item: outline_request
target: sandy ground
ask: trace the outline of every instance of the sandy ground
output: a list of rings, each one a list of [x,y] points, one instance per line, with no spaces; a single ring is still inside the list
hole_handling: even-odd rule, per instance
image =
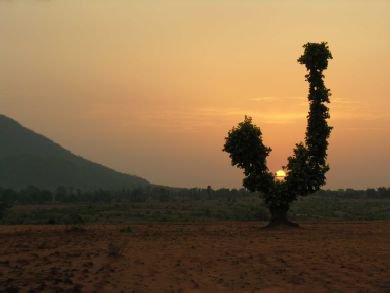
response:
[[[125,232],[119,230],[128,226],[110,225],[87,225],[84,232],[66,232],[64,226],[0,226],[0,291],[19,292],[218,292],[390,292],[390,222],[328,223],[303,223],[302,229],[272,231],[260,229],[265,223],[149,224],[134,224]]]

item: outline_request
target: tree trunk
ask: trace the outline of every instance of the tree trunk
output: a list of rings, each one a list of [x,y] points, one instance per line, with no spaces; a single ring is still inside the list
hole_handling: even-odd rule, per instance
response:
[[[290,227],[297,228],[300,226],[297,224],[289,221],[288,219],[288,215],[289,205],[284,205],[286,206],[278,206],[270,207],[271,218],[269,224],[264,228],[276,228],[280,227],[281,228],[286,227]]]

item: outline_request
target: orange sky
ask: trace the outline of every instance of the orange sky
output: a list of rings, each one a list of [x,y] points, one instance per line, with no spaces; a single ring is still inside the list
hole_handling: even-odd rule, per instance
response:
[[[77,154],[124,172],[140,175],[157,184],[190,187],[241,187],[242,172],[230,166],[229,156],[221,151],[227,131],[243,119],[245,114],[253,116],[254,121],[263,131],[265,143],[273,149],[269,161],[270,170],[275,171],[285,164],[295,143],[304,138],[307,110],[307,84],[304,79],[305,68],[295,61],[303,52],[302,45],[307,42],[327,41],[334,57],[325,73],[327,87],[332,90],[330,124],[335,127],[330,138],[328,188],[358,188],[390,186],[390,113],[390,16],[390,1],[340,1],[192,0],[160,1],[96,0],[92,1],[44,0],[0,0],[0,112],[51,138]]]

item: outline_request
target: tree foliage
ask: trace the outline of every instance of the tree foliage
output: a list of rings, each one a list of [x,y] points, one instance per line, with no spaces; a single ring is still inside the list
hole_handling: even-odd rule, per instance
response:
[[[262,134],[260,128],[253,124],[251,117],[246,116],[243,122],[239,123],[237,127],[233,127],[229,132],[224,147],[224,151],[229,153],[232,165],[243,169],[245,176],[243,184],[249,191],[260,191],[266,193],[270,191],[269,189],[272,185],[273,177],[271,173],[270,173],[266,164],[266,159],[271,151],[271,149],[263,144],[262,139]]]
[[[328,60],[333,58],[326,42],[319,43],[307,43],[303,46],[304,54],[298,59],[299,63],[305,65],[309,73],[305,76],[309,84],[309,93],[308,97],[309,107],[305,140],[297,144],[285,168],[287,175],[284,181],[278,181],[268,168],[265,160],[272,150],[263,144],[261,129],[253,124],[251,118],[246,116],[243,122],[232,128],[225,139],[224,150],[230,156],[232,165],[243,169],[244,173],[243,186],[252,191],[260,191],[264,196],[265,201],[271,213],[271,224],[282,224],[289,223],[287,219],[287,212],[292,201],[296,200],[298,196],[305,196],[319,190],[326,182],[326,172],[330,169],[326,161],[327,157],[328,140],[331,130],[327,122],[329,115],[329,110],[326,105],[329,101],[330,91],[325,87],[323,71],[328,68]]]
[[[288,158],[288,163],[287,167],[288,173],[286,180],[290,191],[296,193],[296,195],[307,195],[319,190],[326,182],[326,178],[325,173],[330,169],[326,161],[327,155],[328,139],[332,128],[328,126],[327,120],[329,117],[329,110],[325,103],[329,103],[330,90],[325,87],[323,79],[324,78],[323,71],[328,67],[328,59],[333,59],[326,42],[321,43],[308,43],[304,45],[304,53],[298,60],[299,64],[304,64],[309,72],[305,75],[306,79],[309,83],[309,96],[308,94],[309,107],[308,122],[306,131],[305,144],[301,143],[297,145],[293,156]]]

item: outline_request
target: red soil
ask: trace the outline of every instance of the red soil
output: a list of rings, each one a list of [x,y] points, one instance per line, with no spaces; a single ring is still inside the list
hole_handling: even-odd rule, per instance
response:
[[[303,223],[302,229],[280,230],[276,231],[260,229],[265,223],[148,224],[133,224],[130,232],[120,232],[121,225],[87,225],[84,232],[65,232],[64,226],[0,226],[0,291],[15,288],[22,292],[32,289],[36,292],[68,291],[97,292],[194,292],[362,292],[390,292],[390,222],[330,223]]]

